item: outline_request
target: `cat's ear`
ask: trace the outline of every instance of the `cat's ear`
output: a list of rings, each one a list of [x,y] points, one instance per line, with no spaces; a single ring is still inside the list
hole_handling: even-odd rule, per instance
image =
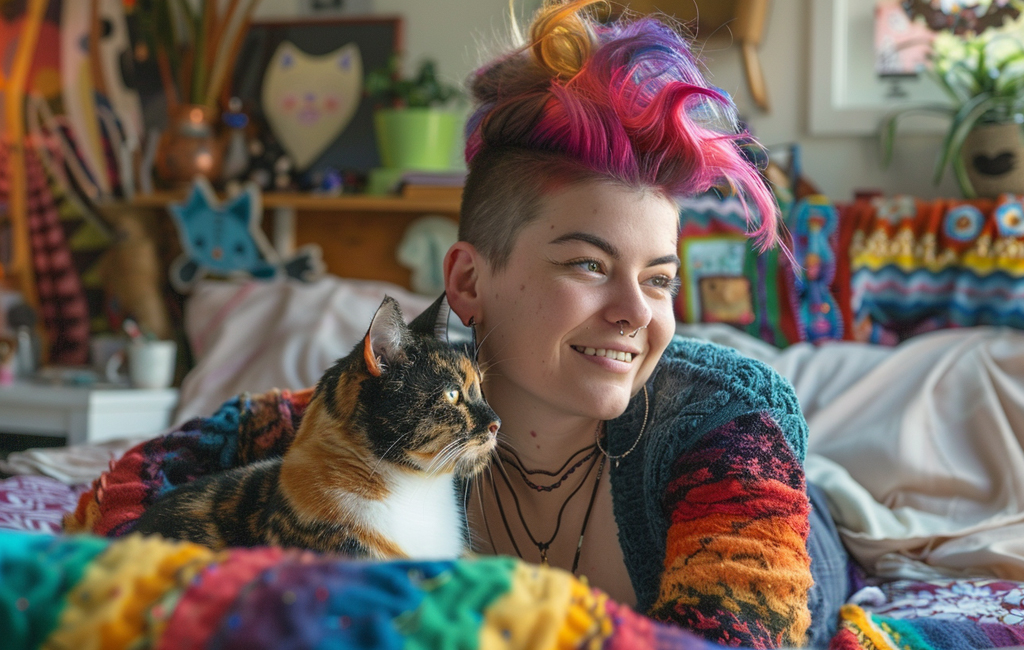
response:
[[[387,295],[375,313],[364,341],[364,359],[368,370],[372,376],[381,376],[388,366],[404,361],[406,357],[403,347],[404,341],[409,334],[397,301]]]
[[[442,294],[435,302],[410,323],[409,327],[412,332],[424,336],[432,336],[443,342],[448,342],[448,321],[450,310],[445,293]]]
[[[353,43],[350,43],[339,50],[337,54],[337,62],[340,69],[345,72],[351,72],[354,65],[360,62],[360,52],[358,46]]]

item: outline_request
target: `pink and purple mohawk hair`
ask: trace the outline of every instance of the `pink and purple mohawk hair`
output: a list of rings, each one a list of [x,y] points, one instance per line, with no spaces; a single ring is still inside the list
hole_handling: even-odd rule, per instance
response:
[[[757,216],[751,218],[753,235],[762,251],[779,243],[778,207],[757,168],[742,153],[738,144],[750,142],[750,137],[736,127],[735,108],[728,96],[707,84],[687,40],[663,22],[647,17],[630,22],[603,24],[581,14],[581,10],[601,0],[574,0],[562,3],[548,3],[538,13],[531,27],[529,45],[478,70],[470,83],[479,106],[467,123],[465,158],[472,172],[474,160],[481,151],[507,148],[549,152],[562,155],[576,165],[631,186],[656,188],[676,200],[718,188],[735,193]]]

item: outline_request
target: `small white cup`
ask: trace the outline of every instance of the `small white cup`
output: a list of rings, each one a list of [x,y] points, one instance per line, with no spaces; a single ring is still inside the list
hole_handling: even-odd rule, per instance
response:
[[[108,361],[105,373],[108,381],[115,382],[124,381],[119,373],[127,355],[128,379],[134,388],[157,389],[170,387],[173,383],[176,360],[176,342],[167,340],[134,340],[127,345],[126,352],[115,353]]]

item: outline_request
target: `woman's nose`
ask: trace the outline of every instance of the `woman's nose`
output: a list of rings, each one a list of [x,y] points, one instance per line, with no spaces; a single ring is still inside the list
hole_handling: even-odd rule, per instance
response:
[[[625,334],[629,334],[647,326],[650,322],[653,314],[650,306],[639,284],[634,281],[620,283],[622,284],[613,288],[612,303],[609,310],[608,320],[613,323]]]

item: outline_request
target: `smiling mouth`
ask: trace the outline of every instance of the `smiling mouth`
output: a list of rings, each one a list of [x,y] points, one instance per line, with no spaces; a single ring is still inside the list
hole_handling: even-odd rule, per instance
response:
[[[597,349],[589,347],[570,346],[575,350],[589,356],[598,356],[625,362],[631,363],[633,359],[633,354],[628,352],[602,349]]]

